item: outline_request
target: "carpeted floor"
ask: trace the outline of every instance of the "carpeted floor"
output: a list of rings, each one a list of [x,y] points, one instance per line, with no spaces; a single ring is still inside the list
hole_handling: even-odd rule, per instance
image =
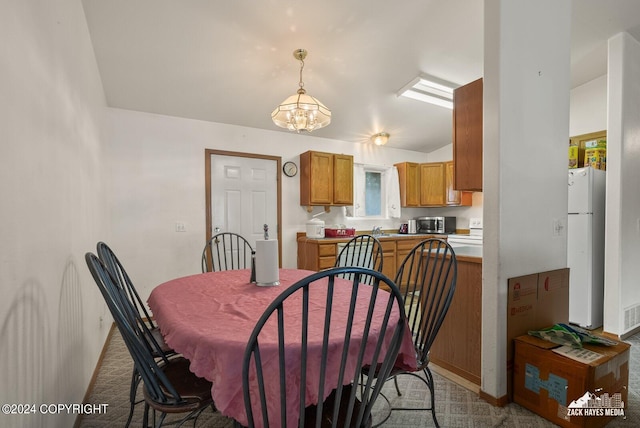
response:
[[[554,427],[555,425],[519,406],[512,403],[504,407],[495,407],[478,398],[477,394],[466,389],[434,372],[434,378],[436,385],[436,411],[440,425],[444,428],[471,428],[494,427],[517,428]],[[108,409],[105,414],[85,415],[78,426],[82,428],[124,427],[129,411],[129,391],[132,368],[132,361],[117,329],[110,340],[88,403],[97,404],[108,403]],[[630,358],[629,396],[626,411],[626,419],[618,418],[609,423],[606,427],[640,427],[640,333],[626,340],[632,344]],[[385,428],[416,427],[435,427],[430,412],[395,411],[384,424]],[[400,380],[403,396],[393,401],[394,406],[410,406],[423,403],[428,396],[423,384],[409,375]],[[201,415],[196,426],[216,428],[233,427],[233,421],[207,408]],[[138,404],[131,427],[142,427],[143,404]],[[385,387],[386,395],[391,399],[397,397],[391,381]],[[140,390],[137,397],[143,397]],[[381,407],[380,414],[385,411]]]

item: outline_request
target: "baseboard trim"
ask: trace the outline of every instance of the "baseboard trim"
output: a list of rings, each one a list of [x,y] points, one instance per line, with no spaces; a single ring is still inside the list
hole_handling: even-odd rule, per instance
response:
[[[496,407],[503,407],[509,404],[508,396],[507,395],[497,398],[489,394],[482,390],[480,390],[479,395],[480,398],[492,405]]]
[[[618,340],[621,341],[625,340],[630,337],[640,332],[640,326],[637,327],[621,335],[617,335],[610,333],[603,333],[604,335]]]
[[[444,369],[453,374],[465,379],[475,385],[478,391],[481,384],[481,379],[479,375],[474,375],[451,364],[446,361],[442,360],[438,358],[432,357],[430,359],[430,363],[436,365],[440,368]]]
[[[477,394],[481,393],[480,392],[480,387],[476,384],[465,378],[432,362],[428,365],[432,371],[461,386]]]
[[[481,389],[481,387],[465,378],[442,367],[434,363],[430,363],[430,367],[432,371],[461,386],[479,395],[479,398],[496,407],[503,407],[510,403],[507,395],[497,398],[487,393]]]
[[[91,379],[83,399],[84,404],[88,403],[94,387],[104,359],[116,327],[115,323],[112,324],[106,338],[101,352],[95,368]],[[78,414],[76,418],[74,423],[73,428],[79,428],[81,423],[82,418],[82,414]]]

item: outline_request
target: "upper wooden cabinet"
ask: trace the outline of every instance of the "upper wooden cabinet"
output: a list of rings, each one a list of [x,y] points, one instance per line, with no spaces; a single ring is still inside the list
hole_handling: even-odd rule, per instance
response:
[[[353,157],[349,155],[344,155],[312,151],[308,151],[300,155],[300,204],[307,207],[308,212],[312,210],[312,206],[324,206],[327,211],[331,205],[353,205]]]
[[[483,145],[483,82],[482,78],[454,90],[453,127],[453,155],[454,169],[453,182],[455,190],[482,191],[483,171],[482,167]]]
[[[335,154],[333,157],[334,172],[333,177],[333,205],[353,205],[353,156],[339,154]]]
[[[436,163],[430,163],[420,164],[420,201],[422,206],[441,206],[446,205],[445,188],[445,168],[444,163],[440,162]]]
[[[454,190],[454,162],[445,162],[445,190],[446,204],[452,206],[472,206],[472,192]]]
[[[399,176],[400,191],[401,207],[420,207],[420,165],[417,163],[405,162],[394,165],[397,167]]]
[[[407,162],[395,164],[399,174],[400,194],[402,207],[468,206],[472,205],[472,193],[453,190],[453,161],[446,162],[426,163],[422,164]]]

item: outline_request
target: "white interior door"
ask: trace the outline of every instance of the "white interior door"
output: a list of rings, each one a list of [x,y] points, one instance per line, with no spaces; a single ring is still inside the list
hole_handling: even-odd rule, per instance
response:
[[[268,224],[270,239],[277,239],[278,220],[277,193],[278,165],[276,160],[268,159],[211,154],[211,216],[212,233],[216,234],[216,230],[237,233],[245,237],[255,249],[255,240],[263,238],[263,225]]]

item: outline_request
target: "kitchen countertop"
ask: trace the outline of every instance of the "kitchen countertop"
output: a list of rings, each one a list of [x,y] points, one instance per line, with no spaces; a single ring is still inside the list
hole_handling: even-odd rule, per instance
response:
[[[415,234],[411,234],[389,233],[385,232],[384,234],[380,235],[372,235],[379,239],[417,239],[425,237],[432,237],[445,238],[448,236],[445,234],[421,233]],[[354,236],[329,237],[321,238],[307,238],[305,232],[298,232],[298,239],[303,238],[311,240],[317,240],[323,242],[335,241],[338,242],[347,241],[353,238]],[[355,236],[362,235],[362,232],[357,232]],[[370,233],[366,233],[370,235]]]
[[[460,261],[476,263],[482,263],[482,247],[472,246],[460,246],[454,248],[457,259]],[[375,236],[381,241],[418,239],[432,237],[447,239],[447,235],[421,234],[403,234],[392,233],[379,236]],[[300,240],[315,241],[322,243],[336,243],[347,242],[354,237],[311,238],[308,238],[303,234],[297,238]]]
[[[458,260],[463,261],[467,261],[471,262],[482,263],[482,246],[460,246],[453,248],[455,253]]]

